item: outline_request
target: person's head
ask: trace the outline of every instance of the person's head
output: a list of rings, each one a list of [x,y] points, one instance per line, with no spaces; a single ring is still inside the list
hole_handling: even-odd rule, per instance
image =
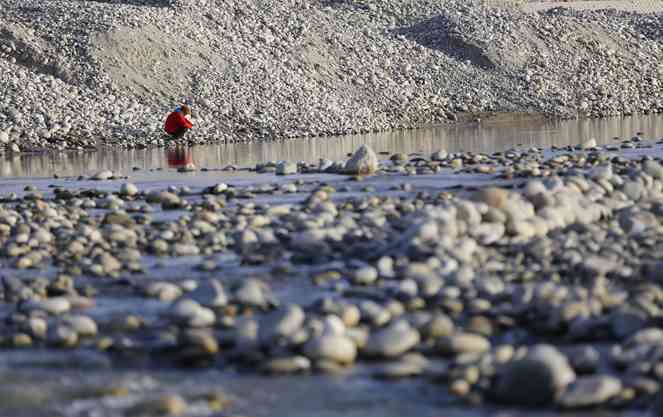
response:
[[[187,105],[182,105],[181,108],[182,113],[186,116],[191,116],[191,110],[189,106]]]

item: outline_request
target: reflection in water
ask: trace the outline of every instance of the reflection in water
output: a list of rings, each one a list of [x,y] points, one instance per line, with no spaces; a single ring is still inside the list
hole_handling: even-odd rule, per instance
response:
[[[182,146],[178,146],[174,148],[170,148],[166,150],[166,158],[168,162],[168,168],[178,168],[193,169],[195,166],[193,162],[193,153],[191,148],[187,148]]]
[[[523,121],[507,124],[476,126],[443,127],[331,138],[299,139],[282,142],[224,145],[197,146],[189,150],[190,155],[185,154],[183,159],[195,160],[198,166],[212,169],[224,167],[228,165],[251,166],[259,162],[281,160],[316,162],[318,158],[341,159],[365,142],[379,152],[431,153],[439,149],[445,149],[451,152],[467,151],[489,153],[506,149],[520,144],[532,146],[574,145],[595,137],[599,144],[611,143],[614,137],[628,138],[639,132],[643,132],[645,138],[655,138],[663,136],[663,116],[650,116],[617,118],[598,120],[548,121]],[[164,159],[164,151],[160,149],[130,150],[115,150],[101,149],[96,152],[14,156],[3,160],[0,169],[0,176],[73,176],[90,174],[103,169],[109,169],[121,174],[128,174],[134,166],[143,169],[172,167],[168,155]]]

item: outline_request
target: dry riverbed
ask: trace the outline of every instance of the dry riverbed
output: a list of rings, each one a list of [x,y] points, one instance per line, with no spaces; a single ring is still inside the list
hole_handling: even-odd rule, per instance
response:
[[[347,161],[263,163],[221,182],[190,172],[170,186],[137,185],[111,172],[99,172],[91,178],[42,179],[20,189],[8,182],[0,192],[0,242],[2,285],[0,340],[5,351],[0,365],[14,382],[2,388],[15,399],[1,407],[16,413],[77,416],[100,415],[404,415],[461,415],[536,408],[542,412],[601,410],[658,413],[663,334],[661,330],[663,169],[657,159],[663,144],[637,136],[600,147],[592,140],[573,147],[519,148],[493,154],[464,153],[394,154],[383,160],[364,145]]]

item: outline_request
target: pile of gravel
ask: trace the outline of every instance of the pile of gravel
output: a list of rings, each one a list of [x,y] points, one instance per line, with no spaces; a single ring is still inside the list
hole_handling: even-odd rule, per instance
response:
[[[190,98],[194,102],[195,143],[234,142],[365,132],[449,122],[459,113],[490,111],[537,111],[560,116],[602,116],[657,111],[662,107],[658,91],[661,15],[609,11],[578,11],[560,8],[529,14],[516,7],[491,7],[472,2],[451,0],[397,1],[304,1],[206,0],[22,1],[0,0],[0,146],[11,152],[45,149],[83,149],[103,143],[131,147],[161,144],[161,128],[165,116],[181,98]]]

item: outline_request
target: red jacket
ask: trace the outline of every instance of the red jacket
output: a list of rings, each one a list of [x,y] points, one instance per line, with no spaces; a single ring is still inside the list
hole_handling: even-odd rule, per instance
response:
[[[183,129],[191,129],[193,126],[189,120],[185,118],[182,112],[173,112],[167,117],[164,128],[166,132],[170,134],[174,134]]]

